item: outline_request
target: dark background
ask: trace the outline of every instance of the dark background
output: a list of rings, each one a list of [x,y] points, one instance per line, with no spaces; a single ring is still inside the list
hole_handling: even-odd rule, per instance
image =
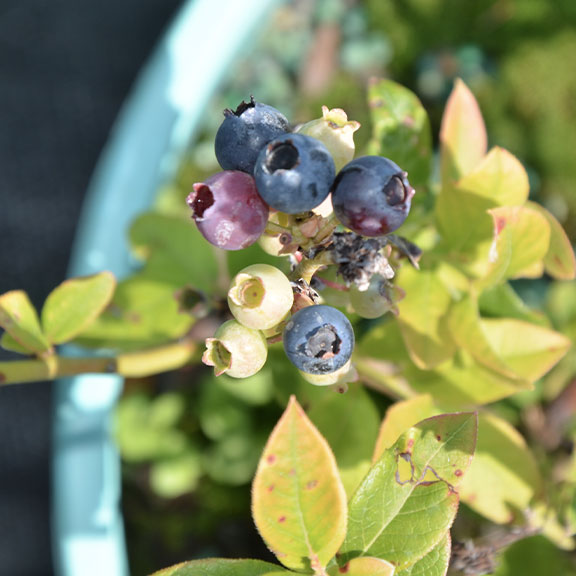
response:
[[[138,72],[182,0],[0,0],[0,293],[13,289],[25,289],[36,306],[40,306],[49,292],[64,279],[84,194],[99,154],[105,144],[115,118]],[[13,576],[42,576],[52,574],[50,543],[50,513],[51,383],[38,383],[0,389],[0,573]],[[0,359],[9,358],[8,353],[0,352]]]

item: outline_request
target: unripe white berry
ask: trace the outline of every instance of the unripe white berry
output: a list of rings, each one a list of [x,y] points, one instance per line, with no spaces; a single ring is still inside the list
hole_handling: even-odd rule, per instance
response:
[[[266,330],[272,328],[281,322],[290,311],[294,298],[291,284],[286,275],[273,266],[266,264],[256,264],[247,267],[237,274],[233,281],[228,293],[228,302],[230,310],[238,322],[247,327],[259,330]]]
[[[224,373],[235,378],[244,378],[256,374],[264,365],[266,361],[268,348],[266,339],[260,331],[248,328],[234,320],[230,320],[220,325],[213,338],[206,338],[206,348],[202,360],[206,365],[213,366],[217,376]]]

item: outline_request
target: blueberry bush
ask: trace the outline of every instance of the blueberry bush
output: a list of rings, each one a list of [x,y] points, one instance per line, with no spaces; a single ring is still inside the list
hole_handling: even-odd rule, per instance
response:
[[[91,372],[116,372],[127,378],[128,395],[119,408],[118,442],[127,462],[148,464],[144,481],[167,499],[197,495],[192,521],[208,523],[219,514],[202,506],[223,496],[215,486],[230,486],[232,498],[249,505],[233,488],[251,488],[251,513],[255,527],[271,554],[264,560],[202,558],[160,570],[157,576],[312,574],[322,576],[483,574],[530,573],[530,553],[507,556],[497,568],[496,552],[535,534],[530,550],[546,555],[548,573],[574,574],[567,551],[574,547],[576,480],[569,402],[576,368],[574,342],[576,261],[569,239],[551,212],[529,199],[529,176],[515,156],[499,146],[490,149],[480,107],[463,81],[457,79],[443,113],[437,155],[433,149],[429,118],[418,98],[405,87],[385,79],[372,79],[367,90],[371,133],[358,153],[353,140],[360,126],[342,110],[323,108],[321,118],[293,127],[280,112],[251,98],[228,110],[214,140],[221,172],[200,176],[184,194],[178,191],[132,223],[130,242],[143,267],[133,276],[118,282],[108,273],[65,281],[50,294],[39,314],[21,290],[0,295],[1,346],[25,356],[22,360],[0,363],[0,382],[10,384]],[[178,383],[193,390],[188,399],[173,391],[149,401],[138,386],[152,375],[178,373]],[[545,281],[549,299],[540,310],[530,306],[521,298],[527,282]],[[56,346],[70,341],[100,353],[81,357],[60,357]],[[498,538],[485,537],[489,525],[500,525]]]

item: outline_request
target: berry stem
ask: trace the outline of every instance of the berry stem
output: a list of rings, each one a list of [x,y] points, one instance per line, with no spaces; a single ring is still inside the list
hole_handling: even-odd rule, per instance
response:
[[[296,281],[301,279],[305,280],[309,285],[312,278],[319,269],[334,263],[331,252],[326,251],[322,251],[312,259],[303,258],[302,260],[289,275],[291,280]]]
[[[113,357],[64,357],[55,355],[47,358],[0,362],[0,384],[14,384],[49,380],[89,373],[118,374],[128,378],[148,376],[163,372],[180,368],[187,364],[199,359],[198,344],[190,339],[143,351],[126,353]]]
[[[283,233],[290,232],[290,229],[277,223],[273,222],[269,220],[266,225],[265,229],[264,234],[271,236],[276,236]]]

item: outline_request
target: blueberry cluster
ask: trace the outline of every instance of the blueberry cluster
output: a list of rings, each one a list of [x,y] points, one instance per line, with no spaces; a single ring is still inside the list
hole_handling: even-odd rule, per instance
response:
[[[290,278],[273,265],[257,264],[245,268],[234,278],[228,293],[228,303],[233,319],[222,324],[214,336],[206,341],[205,363],[215,367],[216,373],[242,378],[256,373],[266,362],[268,343],[282,339],[287,356],[309,381],[322,385],[350,380],[354,373],[351,361],[354,344],[354,332],[348,317],[338,309],[322,303],[310,284],[315,282],[321,287],[330,281],[316,278],[315,273],[334,264],[345,283],[339,289],[348,292],[350,309],[362,316],[372,318],[393,310],[401,294],[389,281],[395,275],[389,261],[394,248],[400,245],[391,233],[401,226],[408,215],[414,191],[407,179],[407,174],[391,160],[378,156],[364,156],[354,159],[353,133],[360,125],[349,120],[343,110],[323,108],[323,117],[292,129],[286,117],[276,109],[251,99],[232,110],[226,110],[215,140],[215,152],[222,171],[194,185],[187,202],[200,232],[213,245],[226,250],[241,250],[259,241],[266,251],[276,255],[290,255],[293,267]]]

